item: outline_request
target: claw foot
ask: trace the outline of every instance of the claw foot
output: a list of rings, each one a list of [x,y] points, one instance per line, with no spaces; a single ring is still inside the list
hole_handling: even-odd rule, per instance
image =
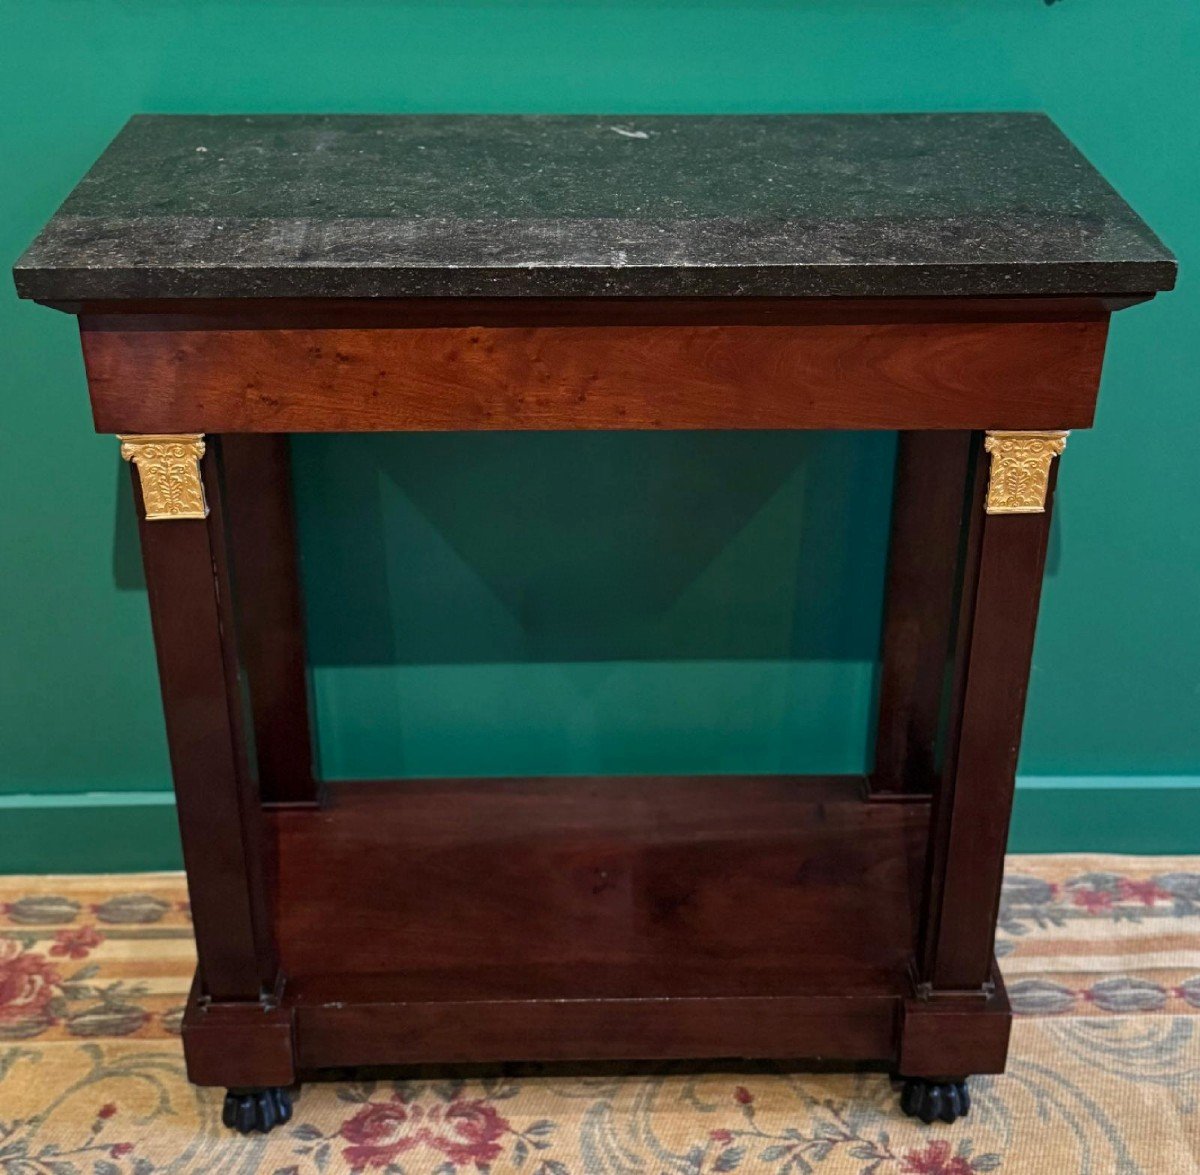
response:
[[[222,1120],[224,1125],[245,1135],[257,1131],[265,1134],[276,1126],[288,1122],[292,1115],[291,1095],[288,1090],[278,1087],[266,1087],[255,1089],[231,1089],[227,1091],[223,1105]]]
[[[900,1102],[903,1112],[928,1124],[938,1120],[949,1124],[968,1114],[970,1107],[970,1097],[966,1079],[939,1079],[908,1078],[905,1082]]]

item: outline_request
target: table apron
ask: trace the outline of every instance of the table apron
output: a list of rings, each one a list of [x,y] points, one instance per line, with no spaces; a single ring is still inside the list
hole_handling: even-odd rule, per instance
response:
[[[1107,318],[1068,321],[823,323],[795,325],[682,325],[225,328],[171,329],[83,316],[81,330],[96,429],[101,432],[170,433],[530,430],[787,429],[1065,429],[1091,425],[1106,340]]]

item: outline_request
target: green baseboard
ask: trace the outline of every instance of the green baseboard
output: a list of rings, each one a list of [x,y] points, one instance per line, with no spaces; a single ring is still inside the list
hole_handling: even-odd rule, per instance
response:
[[[1200,776],[1144,777],[1023,777],[1018,783],[1009,840],[1010,853],[1105,852],[1145,855],[1177,855],[1200,854]]]
[[[1019,782],[1009,843],[1011,852],[1112,852],[1149,855],[1200,854],[1200,776],[1175,777],[1028,777]],[[182,868],[182,860],[171,792],[127,793],[0,797],[0,873],[88,873],[153,871]]]
[[[172,791],[0,796],[0,874],[37,873],[104,873],[156,871],[182,868],[182,857]]]

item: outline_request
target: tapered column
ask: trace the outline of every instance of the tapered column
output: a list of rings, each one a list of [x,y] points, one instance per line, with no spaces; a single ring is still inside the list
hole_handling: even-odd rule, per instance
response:
[[[199,961],[200,995],[206,1001],[256,1002],[271,996],[277,982],[277,963],[268,909],[262,850],[263,836],[259,799],[247,759],[237,649],[227,557],[219,446],[194,435],[182,436],[122,437],[122,453],[134,466],[134,488],[171,761]]]
[[[967,507],[966,536],[945,758],[933,806],[931,849],[925,895],[918,981],[927,992],[983,992],[991,986],[994,937],[1024,710],[1051,518],[1050,509],[1058,456],[1066,441],[1063,433],[990,433],[977,441]]]
[[[972,433],[960,431],[899,432],[882,638],[875,761],[870,788],[875,795],[928,794],[933,790],[947,666],[951,649],[963,506],[963,489],[970,461]]]
[[[240,649],[250,697],[253,754],[264,804],[312,804],[318,801],[318,786],[314,779],[309,689],[288,438],[279,434],[231,434],[221,439],[233,583]]]

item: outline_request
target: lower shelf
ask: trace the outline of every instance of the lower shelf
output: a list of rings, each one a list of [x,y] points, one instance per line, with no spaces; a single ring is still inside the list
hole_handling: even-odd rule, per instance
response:
[[[926,803],[868,803],[858,777],[724,777],[405,781],[334,784],[327,809],[269,813],[278,864],[274,912],[301,1068],[436,1061],[793,1057],[885,1061],[894,1056],[914,934],[929,815]]]

